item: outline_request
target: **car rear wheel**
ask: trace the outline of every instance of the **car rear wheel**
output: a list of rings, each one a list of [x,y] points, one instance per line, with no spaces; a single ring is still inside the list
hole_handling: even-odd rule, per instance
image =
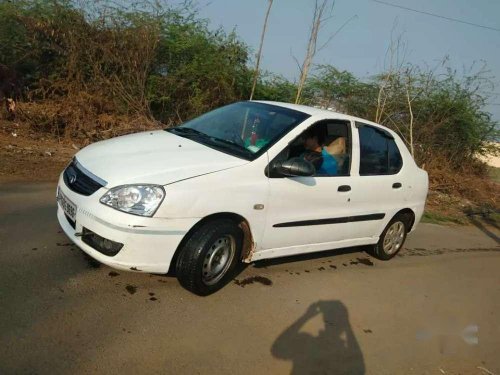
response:
[[[240,258],[243,237],[243,233],[240,227],[234,222],[228,219],[220,219],[205,223],[192,234],[182,249],[177,261],[176,270],[177,277],[181,285],[192,292],[198,295],[208,295],[214,293],[225,285],[233,276],[235,270]]]
[[[390,221],[382,233],[378,243],[373,246],[372,254],[377,258],[383,260],[388,260],[394,257],[401,249],[406,239],[408,229],[408,221],[406,215],[397,215]]]

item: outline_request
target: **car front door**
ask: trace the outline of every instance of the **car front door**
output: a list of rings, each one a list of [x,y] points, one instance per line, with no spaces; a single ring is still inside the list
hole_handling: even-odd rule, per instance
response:
[[[335,144],[340,144],[343,138],[347,148],[341,153],[335,155],[338,165],[337,173],[333,175],[316,175],[303,177],[285,177],[281,175],[273,175],[268,168],[269,184],[269,196],[267,212],[267,221],[259,253],[255,259],[303,253],[333,248],[335,243],[343,243],[354,237],[354,230],[355,224],[349,220],[351,213],[352,178],[350,176],[350,168],[353,155],[352,151],[352,124],[348,121],[331,120],[313,124],[312,126],[323,125],[333,130],[334,135],[329,135],[330,150],[334,149]],[[285,160],[293,156],[297,157],[301,152],[296,150],[305,140],[299,136],[274,157],[270,157],[270,169],[274,160]]]

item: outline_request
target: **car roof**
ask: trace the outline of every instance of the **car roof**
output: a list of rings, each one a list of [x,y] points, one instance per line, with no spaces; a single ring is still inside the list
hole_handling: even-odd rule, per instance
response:
[[[348,120],[357,121],[372,125],[386,129],[392,133],[392,130],[384,126],[365,119],[329,110],[312,107],[304,105],[295,104],[282,102],[268,101],[254,100],[256,102],[278,106],[302,112],[308,114],[312,116],[323,116],[326,118],[332,118],[344,120]]]

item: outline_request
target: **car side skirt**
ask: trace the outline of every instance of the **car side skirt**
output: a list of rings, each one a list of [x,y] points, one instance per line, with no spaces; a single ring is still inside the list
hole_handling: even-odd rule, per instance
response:
[[[304,245],[287,247],[262,250],[255,252],[250,260],[251,262],[266,259],[275,258],[316,252],[357,246],[361,246],[374,244],[378,242],[379,238],[378,236],[376,237],[371,237],[343,240],[334,242],[330,242]]]

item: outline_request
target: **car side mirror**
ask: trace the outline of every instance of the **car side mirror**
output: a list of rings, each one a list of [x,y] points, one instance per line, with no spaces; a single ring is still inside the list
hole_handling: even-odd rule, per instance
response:
[[[291,177],[298,176],[313,176],[316,172],[314,165],[311,162],[307,161],[300,157],[296,157],[283,161],[276,161],[273,165],[273,171],[278,174],[282,176],[287,176]]]

